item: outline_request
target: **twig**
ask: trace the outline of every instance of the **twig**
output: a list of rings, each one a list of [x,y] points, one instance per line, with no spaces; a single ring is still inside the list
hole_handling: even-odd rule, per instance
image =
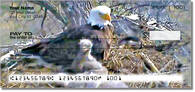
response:
[[[160,72],[156,67],[152,61],[147,57],[149,56],[147,56],[142,52],[141,51],[140,55],[143,60],[145,65],[148,66],[149,70],[150,68],[150,71],[158,73],[160,73]]]
[[[161,73],[163,71],[165,71],[165,70],[173,61],[174,60],[170,61],[161,69],[160,68]]]
[[[41,25],[41,29],[43,29],[43,25],[45,20],[47,16],[47,8],[45,8],[44,15]]]

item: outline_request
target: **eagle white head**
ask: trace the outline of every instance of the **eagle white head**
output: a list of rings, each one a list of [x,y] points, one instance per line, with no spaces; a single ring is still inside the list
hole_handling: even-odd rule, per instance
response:
[[[88,24],[91,24],[91,26],[98,25],[96,26],[102,27],[106,25],[112,25],[111,22],[111,15],[110,17],[111,9],[109,7],[105,6],[98,6],[94,8],[90,11],[90,15],[88,19]]]

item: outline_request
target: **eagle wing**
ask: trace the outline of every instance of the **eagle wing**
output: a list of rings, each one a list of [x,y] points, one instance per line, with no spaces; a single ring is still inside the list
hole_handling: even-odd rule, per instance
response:
[[[106,32],[111,30],[109,29],[111,28],[103,29],[95,29],[89,25],[82,25],[84,26],[75,27],[71,29],[67,30],[66,30],[57,36],[56,38],[50,39],[45,40],[39,43],[27,48],[23,49],[22,52],[25,53],[39,55],[41,56],[43,60],[49,63],[53,63],[58,65],[69,66],[71,65],[74,59],[78,53],[79,51],[79,46],[78,44],[80,39],[90,39],[93,43],[92,51],[92,55],[98,60],[102,60],[104,58],[104,54],[106,49],[109,49],[110,43],[109,39],[106,39],[108,35],[107,34]]]

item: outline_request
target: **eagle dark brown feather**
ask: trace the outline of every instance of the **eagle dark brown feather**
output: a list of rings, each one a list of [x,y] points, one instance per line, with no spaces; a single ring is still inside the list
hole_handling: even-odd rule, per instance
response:
[[[81,26],[72,28],[68,30],[66,30],[57,36],[56,38],[44,40],[44,41],[27,48],[23,49],[22,52],[25,53],[37,55],[41,56],[43,60],[44,60],[49,63],[54,63],[58,65],[69,66],[71,65],[74,59],[79,51],[79,46],[78,44],[80,39],[90,39],[93,43],[92,52],[91,52],[94,57],[99,61],[100,60],[106,59],[108,56],[110,45],[112,42],[113,34],[113,30],[114,30],[113,26],[106,26],[102,29],[101,29],[91,26],[87,24]]]

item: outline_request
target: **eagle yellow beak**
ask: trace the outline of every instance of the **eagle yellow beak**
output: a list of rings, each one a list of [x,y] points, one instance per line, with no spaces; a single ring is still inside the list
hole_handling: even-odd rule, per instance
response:
[[[101,16],[102,18],[102,19],[106,20],[111,21],[111,18],[109,14],[105,14]]]

